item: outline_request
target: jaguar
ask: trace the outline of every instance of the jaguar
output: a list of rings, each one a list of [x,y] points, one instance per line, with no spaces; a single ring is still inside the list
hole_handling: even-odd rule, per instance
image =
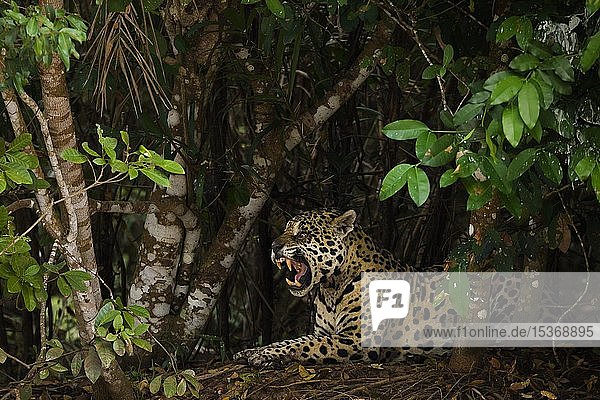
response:
[[[378,361],[382,356],[380,349],[361,349],[361,294],[360,285],[362,272],[381,272],[406,270],[394,259],[390,252],[379,246],[356,222],[357,214],[352,210],[344,212],[328,209],[320,209],[301,213],[288,222],[283,233],[272,243],[271,260],[278,268],[285,271],[287,286],[292,295],[302,297],[315,290],[315,325],[313,334],[278,342],[262,347],[243,350],[234,355],[234,360],[245,362],[253,366],[278,366],[294,361],[304,363],[333,363],[363,360]]]

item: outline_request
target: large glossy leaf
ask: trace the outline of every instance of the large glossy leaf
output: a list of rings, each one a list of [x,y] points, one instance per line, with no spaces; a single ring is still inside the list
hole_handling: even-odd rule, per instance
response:
[[[516,70],[521,71],[526,71],[531,70],[537,67],[540,62],[538,58],[528,53],[524,53],[517,56],[510,62],[509,67]]]
[[[427,176],[424,171],[417,167],[414,167],[407,172],[407,178],[409,193],[411,197],[417,206],[421,206],[427,199],[429,195],[430,191],[430,184]]]
[[[405,140],[414,139],[418,137],[422,134],[429,132],[430,130],[424,123],[420,121],[407,119],[408,120],[398,120],[386,125],[383,129],[383,133],[388,137],[395,140]]]
[[[533,165],[535,161],[537,156],[538,150],[534,148],[528,148],[519,153],[511,162],[509,166],[507,171],[506,178],[508,181],[512,181],[518,178],[524,173]]]
[[[549,152],[545,151],[540,154],[539,159],[539,165],[547,179],[558,185],[562,181],[563,173],[561,164],[559,159],[553,154]]]
[[[600,56],[600,31],[590,38],[584,49],[580,60],[580,64],[582,71],[587,72],[593,65]],[[600,1],[597,2],[600,4]]]
[[[500,104],[506,102],[510,100],[518,93],[521,88],[523,84],[523,80],[519,77],[514,75],[509,75],[499,82],[494,88],[492,92],[489,100],[491,105],[495,105]]]
[[[434,133],[430,132],[425,133],[427,134],[423,134],[418,137],[415,144],[415,154],[419,160],[423,160],[426,155],[431,152],[431,148],[436,141],[437,137]]]
[[[524,125],[516,106],[514,104],[505,108],[502,115],[502,125],[504,134],[506,138],[513,147],[517,147],[521,139],[523,131]]]
[[[406,183],[406,172],[414,166],[407,164],[401,164],[396,166],[389,171],[384,178],[382,184],[379,195],[379,199],[382,201],[390,197],[400,190]]]
[[[538,92],[535,86],[532,82],[526,82],[518,93],[518,105],[521,118],[527,127],[531,129],[535,126],[538,120],[540,109],[540,105]]]
[[[454,135],[446,134],[437,139],[435,143],[430,147],[430,151],[425,154],[422,161],[423,165],[434,167],[441,166],[446,164],[455,158],[456,152],[456,148],[453,143],[455,138]]]
[[[460,108],[456,113],[453,120],[455,127],[466,123],[470,121],[479,115],[484,106],[484,103],[468,103]]]

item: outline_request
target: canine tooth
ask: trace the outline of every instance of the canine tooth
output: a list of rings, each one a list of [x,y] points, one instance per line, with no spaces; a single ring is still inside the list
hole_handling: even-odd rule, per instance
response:
[[[286,281],[288,285],[293,286],[300,287],[301,285],[301,283],[297,281],[292,282],[292,281],[287,278],[286,277]]]
[[[292,261],[293,260],[289,259],[286,258],[285,260],[288,267],[291,272],[292,270]]]
[[[282,261],[278,260],[276,262],[277,267],[281,270],[282,268],[281,262]]]

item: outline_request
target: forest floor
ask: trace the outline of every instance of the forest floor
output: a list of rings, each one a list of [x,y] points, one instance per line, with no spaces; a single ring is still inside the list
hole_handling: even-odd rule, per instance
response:
[[[438,358],[422,357],[420,361],[415,360],[385,364],[357,364],[314,366],[293,365],[281,370],[260,370],[237,364],[216,362],[198,364],[194,369],[201,384],[200,399],[207,400],[276,399],[286,400],[307,399],[322,399],[341,400],[350,399],[449,400],[470,399],[477,400],[548,399],[600,400],[600,350],[591,349],[558,349],[555,355],[551,349],[492,350],[487,352],[481,365],[466,374],[453,373],[446,367],[447,357]],[[82,400],[91,398],[89,382],[84,377],[69,381],[47,381],[33,389],[34,399]],[[150,394],[148,382],[152,379],[151,371],[138,370],[135,374],[135,384],[140,398],[157,400],[165,397]],[[0,387],[0,398],[11,389]]]
[[[466,374],[451,373],[446,366],[447,358],[436,359],[428,358],[419,363],[365,364],[356,364],[302,367],[298,365],[291,366],[284,370],[258,370],[243,366],[232,364],[198,372],[203,376],[201,398],[226,400],[249,399],[387,399],[411,400],[440,399],[477,399],[482,400],[529,399],[593,399],[600,400],[600,352],[596,349],[559,350],[555,356],[551,349],[520,349],[488,352],[482,365]]]

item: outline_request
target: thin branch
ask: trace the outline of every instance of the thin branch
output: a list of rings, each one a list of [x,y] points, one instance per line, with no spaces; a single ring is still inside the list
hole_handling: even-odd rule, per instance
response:
[[[18,94],[22,100],[32,111],[36,117],[39,123],[43,138],[45,142],[48,158],[55,174],[56,181],[62,196],[65,201],[65,207],[67,212],[69,225],[69,230],[66,237],[67,242],[71,243],[75,241],[78,233],[78,224],[75,209],[68,191],[68,187],[62,174],[49,130],[48,122],[36,102],[24,91]]]

